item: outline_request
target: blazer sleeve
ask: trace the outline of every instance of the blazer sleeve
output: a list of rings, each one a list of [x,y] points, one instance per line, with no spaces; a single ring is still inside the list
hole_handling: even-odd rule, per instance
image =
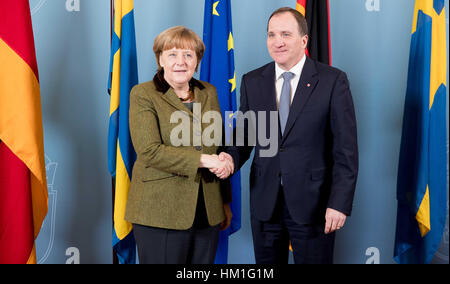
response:
[[[331,103],[330,124],[333,137],[332,152],[333,158],[332,183],[328,207],[339,211],[347,215],[351,214],[353,200],[358,172],[358,156],[357,133],[356,119],[354,110],[354,106],[348,80],[345,73],[341,72],[336,81],[332,92]]]
[[[234,163],[235,167],[234,172],[238,171],[245,163],[249,159],[254,146],[250,145],[249,138],[249,131],[252,131],[254,129],[250,129],[251,125],[246,118],[243,125],[243,129],[238,129],[239,125],[233,130],[233,139],[232,144],[226,147],[226,152],[232,156]],[[237,119],[244,120],[242,117],[249,109],[246,79],[246,75],[244,75],[242,79],[240,91],[240,106],[239,111],[237,115]],[[238,146],[241,141],[245,142],[243,146]]]
[[[156,90],[148,89],[141,84],[134,87],[131,92],[130,97],[130,116],[129,120],[131,137],[134,147],[139,159],[147,167],[152,167],[170,173],[181,176],[185,176],[191,179],[195,179],[198,169],[201,153],[190,147],[176,147],[163,144],[161,138],[158,120],[158,115],[151,100],[151,92],[156,92]]]
[[[220,188],[223,204],[228,204],[232,202],[232,194],[231,177],[233,173],[227,178],[225,179],[219,179],[220,184]],[[217,154],[219,154],[222,152],[226,152],[227,149],[226,144],[226,140],[225,127],[222,127],[222,139],[221,144],[218,148],[217,150]],[[218,99],[216,88],[213,86],[214,93],[217,100],[217,105],[220,110],[220,105]],[[216,179],[218,179],[217,176]]]

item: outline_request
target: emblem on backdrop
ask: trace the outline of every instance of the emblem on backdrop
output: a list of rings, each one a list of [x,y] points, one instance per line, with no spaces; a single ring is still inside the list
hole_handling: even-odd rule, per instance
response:
[[[46,217],[41,228],[41,231],[38,238],[39,245],[37,246],[38,252],[37,250],[38,264],[46,263],[45,262],[49,257],[53,247],[55,237],[56,217],[57,191],[55,188],[54,184],[58,163],[51,160],[49,156],[45,154],[45,163],[47,179],[48,197],[48,212]]]
[[[42,7],[46,4],[47,0],[30,0],[30,6],[31,14],[32,16],[39,12]],[[66,0],[65,3],[65,8],[67,12],[79,12],[80,10],[80,4],[81,0]]]
[[[36,14],[46,2],[48,0],[30,0],[30,4],[31,14],[32,15]]]

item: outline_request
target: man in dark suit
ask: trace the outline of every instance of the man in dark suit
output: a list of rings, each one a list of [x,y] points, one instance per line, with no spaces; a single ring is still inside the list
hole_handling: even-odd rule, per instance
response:
[[[249,111],[263,112],[278,111],[280,124],[258,121],[261,116],[255,115],[256,120],[251,123],[256,126],[256,133],[262,130],[268,133],[270,128],[279,126],[278,137],[278,151],[273,157],[263,157],[261,150],[268,149],[256,142],[256,147],[249,145],[228,147],[228,154],[222,153],[221,158],[232,160],[237,171],[249,158],[252,151],[255,147],[254,159],[251,167],[250,184],[251,219],[256,263],[287,263],[289,242],[292,246],[295,263],[332,263],[335,231],[343,227],[346,218],[351,212],[358,170],[358,159],[356,121],[353,103],[348,81],[345,73],[339,70],[312,60],[305,55],[308,38],[307,24],[303,16],[292,8],[280,8],[269,17],[267,46],[270,54],[274,61],[244,75],[242,79],[240,112],[245,113]],[[249,134],[246,126],[245,140]]]

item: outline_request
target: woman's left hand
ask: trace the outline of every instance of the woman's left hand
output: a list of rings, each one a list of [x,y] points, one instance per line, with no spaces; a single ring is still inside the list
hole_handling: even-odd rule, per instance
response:
[[[229,204],[224,204],[224,206],[225,220],[221,223],[220,228],[221,231],[225,230],[230,226],[232,217],[232,212]]]

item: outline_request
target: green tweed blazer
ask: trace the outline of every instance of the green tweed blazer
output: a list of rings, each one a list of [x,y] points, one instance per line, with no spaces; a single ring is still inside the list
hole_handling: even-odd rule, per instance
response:
[[[196,117],[179,99],[173,90],[158,73],[153,80],[136,86],[132,90],[130,96],[130,117],[129,122],[132,141],[137,154],[137,159],[134,165],[128,197],[125,218],[128,222],[149,226],[170,229],[185,230],[192,227],[195,215],[199,189],[201,182],[204,195],[204,200],[209,223],[212,227],[222,222],[225,218],[223,204],[231,201],[231,189],[228,182],[222,182],[207,170],[198,168],[201,154],[217,154],[220,149],[216,146],[194,146],[193,139],[194,135],[201,135],[200,131],[193,131],[193,120],[202,122],[202,117]],[[216,90],[214,86],[191,78],[190,85],[194,92],[195,98],[194,103],[201,103],[201,114],[210,111],[216,111],[220,113],[220,109]],[[176,111],[182,111],[190,120],[190,146],[174,146],[170,140],[172,130],[181,123],[170,123],[171,115]],[[209,123],[201,123],[202,130],[208,127]]]

